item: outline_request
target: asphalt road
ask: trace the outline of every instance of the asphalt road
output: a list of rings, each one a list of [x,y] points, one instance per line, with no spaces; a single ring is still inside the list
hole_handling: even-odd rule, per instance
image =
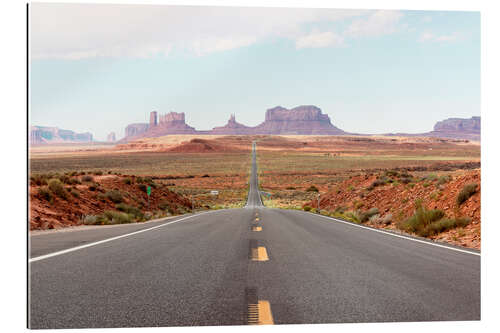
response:
[[[31,236],[29,324],[31,328],[135,327],[211,325],[242,325],[250,323],[311,323],[480,320],[480,255],[474,251],[438,246],[432,243],[402,237],[300,211],[263,208],[258,189],[257,169],[254,152],[248,199],[246,208],[213,211],[149,223],[90,229]]]
[[[256,149],[256,144],[254,141],[252,144],[252,157],[250,177],[249,183],[250,183],[249,191],[247,199],[247,203],[245,208],[254,208],[263,207],[263,205],[260,194],[259,189],[258,176],[257,172]]]

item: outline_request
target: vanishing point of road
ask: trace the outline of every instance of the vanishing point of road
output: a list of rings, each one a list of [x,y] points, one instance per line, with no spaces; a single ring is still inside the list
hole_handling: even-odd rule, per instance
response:
[[[302,211],[265,208],[262,204],[259,191],[255,147],[253,143],[250,182],[247,204],[244,208],[210,211],[145,223],[85,228],[74,231],[60,231],[30,236],[28,325],[32,328],[140,327],[169,326],[321,323],[473,320],[480,320],[480,256],[478,252],[377,230]]]

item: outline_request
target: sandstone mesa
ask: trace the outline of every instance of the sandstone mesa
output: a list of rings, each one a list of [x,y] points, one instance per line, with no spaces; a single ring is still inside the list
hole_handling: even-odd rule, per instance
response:
[[[346,132],[333,125],[328,114],[324,114],[321,109],[313,105],[304,105],[289,109],[279,106],[266,110],[265,119],[261,124],[253,127],[238,123],[234,114],[231,115],[227,123],[223,126],[215,127],[211,130],[201,131],[187,124],[185,118],[185,113],[171,112],[164,114],[159,114],[156,110],[150,113],[149,123],[137,123],[129,124],[125,129],[125,135],[122,139],[117,141],[115,133],[111,132],[107,138],[107,142],[114,142],[123,143],[143,138],[156,137],[168,135],[190,134],[197,135],[347,135],[364,135]],[[384,135],[436,137],[480,141],[480,117],[472,117],[468,119],[460,118],[451,118],[437,122],[431,132],[415,134],[401,133],[389,133]],[[52,143],[76,143],[93,141],[92,133],[77,133],[52,127],[32,126],[30,132],[30,144],[34,145]]]

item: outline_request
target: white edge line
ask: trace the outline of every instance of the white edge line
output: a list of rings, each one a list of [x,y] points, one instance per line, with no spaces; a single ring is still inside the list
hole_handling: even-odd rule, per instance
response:
[[[428,241],[397,234],[383,230],[372,228],[365,226],[345,221],[331,217],[318,214],[308,213],[304,212],[302,213],[308,214],[312,214],[313,216],[317,216],[333,220],[337,222],[347,224],[352,226],[361,228],[385,234],[392,236],[401,238],[421,243],[434,246],[443,248],[459,252],[461,252],[478,256],[481,256],[481,253],[474,252],[462,249],[452,247]]]
[[[191,215],[177,220],[168,222],[160,225],[144,229],[114,237],[74,247],[40,256],[33,258],[29,258],[29,263],[35,262],[67,253],[73,252],[79,250],[101,244],[116,240],[118,239],[127,237],[141,233],[149,231],[182,221],[191,218],[218,211],[219,210],[213,210],[215,211],[204,212],[195,215]]]

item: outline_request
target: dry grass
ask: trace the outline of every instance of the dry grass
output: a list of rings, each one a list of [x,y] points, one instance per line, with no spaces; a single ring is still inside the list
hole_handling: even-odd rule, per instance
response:
[[[305,136],[260,136],[258,137],[244,137],[241,145],[252,139],[258,140],[258,161],[261,187],[264,191],[272,193],[272,197],[264,199],[268,204],[283,207],[296,207],[315,198],[317,194],[305,191],[312,186],[317,187],[320,193],[334,189],[338,183],[362,170],[402,168],[414,166],[429,167],[437,163],[451,161],[457,162],[474,160],[478,161],[480,157],[480,145],[439,143],[430,139],[414,139],[390,137],[346,137],[324,136],[311,137]],[[218,205],[238,206],[244,203],[250,165],[250,152],[232,153],[188,153],[132,152],[108,151],[71,152],[42,154],[32,154],[30,160],[32,176],[49,172],[96,172],[157,177],[173,176],[178,178],[164,178],[154,180],[166,184],[174,191],[195,197],[201,205],[213,206]],[[200,136],[179,135],[159,138],[142,139],[146,145],[174,145]],[[208,195],[210,190],[218,190],[220,194],[216,197]],[[222,136],[203,136],[204,139],[216,139]],[[240,142],[234,138],[228,137],[228,143]]]
[[[30,161],[31,172],[35,174],[51,172],[63,173],[70,171],[97,171],[139,175],[194,175],[215,174],[220,175],[247,174],[250,166],[250,155],[246,153],[221,154],[215,153],[210,154],[176,153],[138,153],[71,155],[32,157]]]
[[[469,161],[478,161],[480,147],[473,145],[457,146],[441,148],[436,147],[428,151],[420,151],[420,156],[410,149],[398,151],[390,151],[390,154],[374,154],[374,150],[362,152],[364,154],[339,155],[335,156],[326,153],[306,152],[258,151],[259,178],[262,189],[272,194],[271,198],[265,200],[266,204],[276,207],[299,207],[315,198],[306,194],[307,189],[313,186],[318,188],[320,193],[334,190],[337,184],[350,177],[363,172],[372,172],[369,170],[390,170],[396,168],[404,168],[419,167],[431,169],[440,163],[461,163]],[[421,171],[427,175],[429,171]],[[400,181],[407,181],[403,177]],[[417,175],[421,172],[413,172]]]
[[[36,176],[45,173],[85,172],[100,173],[115,173],[140,176],[135,181],[139,186],[143,185],[145,191],[147,186],[141,182],[151,183],[153,177],[155,182],[162,183],[168,186],[170,190],[194,199],[198,207],[241,207],[245,204],[250,166],[250,153],[240,153],[222,154],[216,153],[207,154],[185,153],[158,153],[148,152],[145,153],[95,154],[57,155],[50,155],[42,157],[32,157],[30,161],[32,174]],[[219,196],[210,195],[210,190],[219,190]],[[150,181],[145,181],[148,177]]]

